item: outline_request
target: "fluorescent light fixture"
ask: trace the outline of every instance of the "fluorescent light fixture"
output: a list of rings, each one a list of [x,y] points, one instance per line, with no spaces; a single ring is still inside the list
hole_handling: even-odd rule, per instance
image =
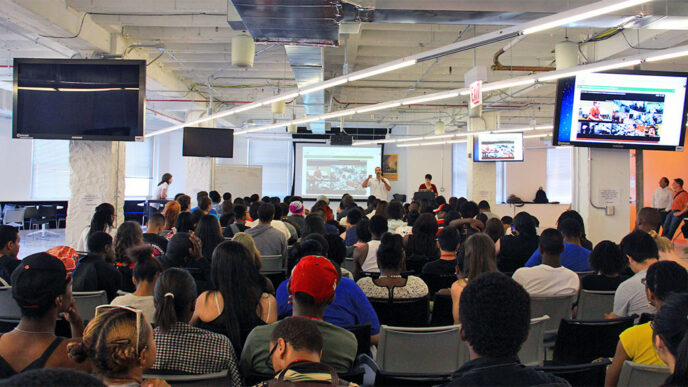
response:
[[[343,110],[341,111],[337,111],[320,115],[320,119],[328,119],[340,117],[350,115],[356,114],[355,110]]]
[[[364,141],[357,141],[352,143],[353,146],[359,146],[376,144],[378,142],[375,140],[368,140]]]
[[[407,142],[421,140],[424,138],[421,136],[419,137],[413,137],[398,139],[397,142]]]
[[[406,105],[419,104],[426,102],[444,99],[452,98],[460,96],[458,91],[452,91],[452,92],[433,94],[431,95],[415,97],[402,101],[402,105]]]
[[[362,70],[348,77],[348,81],[350,82],[374,76],[380,74],[392,71],[414,65],[418,61],[415,59],[411,59],[388,65],[375,66],[368,70]]]
[[[688,56],[688,50],[683,50],[685,51],[680,51],[678,52],[661,55],[656,56],[652,57],[648,57],[645,61],[648,62],[652,62],[665,60],[677,58],[685,56]]]
[[[121,88],[59,88],[56,90],[63,92],[91,92],[110,91],[119,91],[123,89]]]
[[[522,136],[525,138],[533,138],[546,137],[552,135],[549,133],[543,133],[545,134],[540,134],[528,135]]]
[[[518,128],[498,128],[489,132],[493,133],[500,133],[519,132],[530,131],[535,130],[535,127],[522,127]]]
[[[524,86],[530,85],[535,83],[535,79],[531,78],[532,79],[524,79],[511,81],[509,80],[494,82],[486,84],[482,88],[483,92],[488,91],[511,88],[511,87]]]
[[[454,136],[453,132],[452,134],[438,135],[432,135],[424,137],[422,138],[425,140],[442,139],[446,138],[450,138],[454,137]]]
[[[57,91],[57,89],[48,87],[18,87],[19,90],[23,90],[40,91]]]
[[[596,2],[586,7],[579,8],[579,11],[569,16],[560,17],[548,22],[544,22],[529,28],[527,28],[522,31],[524,35],[532,34],[553,28],[566,25],[590,18],[606,14],[652,1],[653,0],[627,0],[623,1],[616,1]],[[586,9],[590,9],[580,12],[581,8]]]
[[[446,142],[449,144],[462,143],[467,143],[467,140],[465,139],[463,140],[455,140]]]
[[[348,79],[346,77],[342,77],[329,81],[323,82],[311,87],[306,87],[300,91],[300,94],[303,95],[313,92],[318,91],[343,84],[348,82]]]
[[[266,106],[264,105],[269,105],[275,102],[277,102],[291,99],[295,98],[300,94],[297,92],[294,92],[283,95],[278,95],[265,101],[261,102],[261,105]]]
[[[441,145],[446,144],[446,141],[438,141],[434,142],[427,142],[419,144],[420,145],[424,145],[428,146],[433,145]]]
[[[598,72],[609,70],[616,69],[633,66],[640,64],[643,60],[637,59],[635,60],[624,61],[603,65],[597,66],[593,64],[589,65],[589,67],[577,70],[559,73],[541,77],[537,80],[540,82],[546,82],[556,80],[562,78],[570,77],[582,74]]]
[[[373,111],[382,110],[399,106],[402,104],[399,102],[392,102],[390,103],[385,103],[373,105],[372,106],[358,109],[356,109],[355,113],[358,114],[369,112]]]
[[[401,144],[397,146],[399,147],[414,147],[422,145],[418,143],[414,143],[416,144]]]

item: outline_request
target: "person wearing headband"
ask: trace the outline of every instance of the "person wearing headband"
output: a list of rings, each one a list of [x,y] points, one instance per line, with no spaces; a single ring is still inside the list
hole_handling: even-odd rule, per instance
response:
[[[164,271],[156,281],[154,295],[156,326],[153,332],[157,350],[157,356],[152,368],[154,369],[194,374],[204,374],[228,370],[234,387],[241,385],[241,380],[238,370],[236,357],[229,337],[192,326],[188,323],[193,314],[197,294],[195,281],[187,270],[176,268],[171,268]]]
[[[83,324],[72,297],[72,282],[62,261],[46,253],[37,253],[24,258],[21,263],[11,274],[12,295],[21,311],[21,320],[15,329],[0,336],[0,379],[4,379],[24,371],[43,368],[67,368],[90,371],[90,363],[79,364],[67,357],[67,344],[80,342],[83,330]],[[63,314],[64,318],[70,323],[73,340],[55,336],[56,322],[59,314]]]

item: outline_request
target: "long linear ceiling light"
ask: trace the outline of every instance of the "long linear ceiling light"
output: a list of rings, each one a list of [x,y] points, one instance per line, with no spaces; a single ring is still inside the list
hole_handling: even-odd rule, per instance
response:
[[[453,138],[442,141],[421,142],[413,143],[406,143],[398,144],[397,147],[407,147],[426,146],[459,143],[464,143],[469,140],[465,138],[460,140],[460,137],[467,137],[484,133],[504,133],[518,131],[524,131],[550,129],[554,126],[551,125],[542,125],[540,126],[523,128],[484,130],[480,131],[458,133],[452,136]],[[550,133],[541,133],[543,134],[526,135],[524,138],[544,137],[552,134]],[[442,136],[428,136],[423,139],[429,140],[442,138]]]
[[[310,85],[302,90],[293,90],[287,91],[287,96],[280,95],[256,101],[250,104],[209,115],[205,117],[166,128],[147,135],[149,137],[181,129],[186,126],[190,126],[235,114],[267,105],[269,101],[277,101],[286,100],[312,92],[329,88],[407,67],[425,61],[448,55],[519,36],[530,34],[561,26],[649,2],[654,0],[604,0],[538,19],[523,24],[492,32],[434,49],[334,78],[315,84]]]

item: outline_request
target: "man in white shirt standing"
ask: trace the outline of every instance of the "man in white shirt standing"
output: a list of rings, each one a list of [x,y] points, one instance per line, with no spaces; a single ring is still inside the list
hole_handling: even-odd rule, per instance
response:
[[[550,228],[543,231],[539,239],[539,250],[542,257],[542,264],[532,267],[524,267],[517,270],[513,275],[513,279],[524,287],[527,292],[532,296],[557,296],[577,293],[580,286],[580,281],[578,275],[574,272],[562,266],[560,257],[564,250],[564,243],[562,234],[556,229]]]
[[[387,191],[391,191],[391,186],[388,179],[384,178],[382,175],[382,171],[380,167],[375,167],[375,178],[373,178],[371,174],[362,184],[362,188],[366,188],[370,187],[370,195],[375,196],[378,200],[382,200],[387,201]]]
[[[669,186],[669,181],[667,177],[662,177],[659,182],[659,186],[654,193],[652,199],[652,207],[657,209],[660,214],[661,220],[660,224],[664,224],[667,214],[671,211],[671,207],[673,198],[673,192]]]

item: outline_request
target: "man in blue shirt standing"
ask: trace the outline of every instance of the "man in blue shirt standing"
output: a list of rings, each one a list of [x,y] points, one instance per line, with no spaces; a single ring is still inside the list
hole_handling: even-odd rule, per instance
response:
[[[582,227],[579,222],[573,219],[565,219],[558,225],[558,229],[563,235],[565,248],[561,256],[561,265],[575,272],[579,272],[592,271],[588,259],[591,252],[581,246]],[[538,248],[532,255],[525,266],[530,267],[536,266],[542,263],[542,258]]]

